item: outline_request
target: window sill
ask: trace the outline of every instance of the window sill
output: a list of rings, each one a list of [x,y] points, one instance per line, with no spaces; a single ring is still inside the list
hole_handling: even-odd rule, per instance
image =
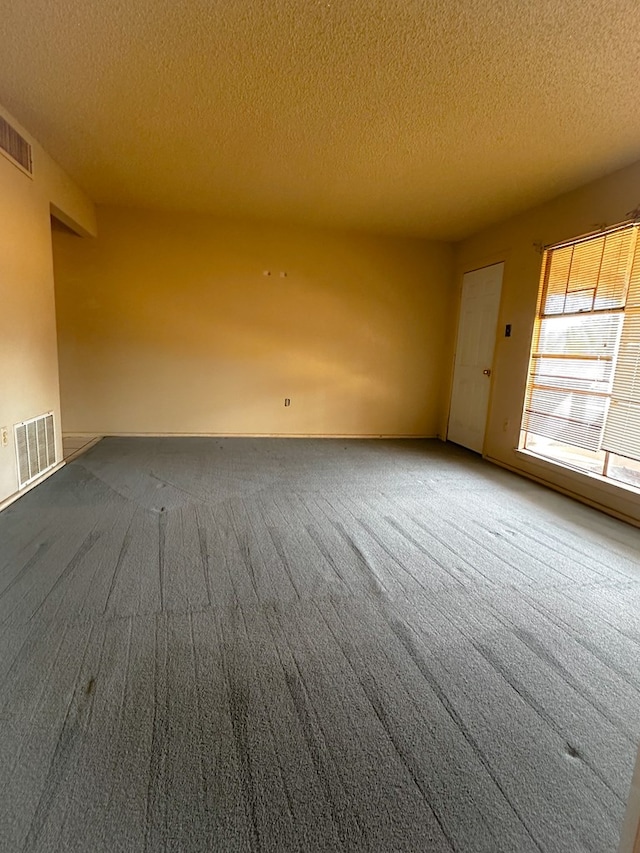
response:
[[[640,497],[640,489],[632,485],[569,465],[564,464],[522,448],[514,448],[514,454],[539,464],[544,468],[554,472],[565,473],[578,477],[588,483],[601,485],[613,494]]]

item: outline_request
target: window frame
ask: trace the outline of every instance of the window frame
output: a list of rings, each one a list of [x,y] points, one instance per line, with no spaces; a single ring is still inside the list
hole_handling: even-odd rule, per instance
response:
[[[635,456],[626,457],[603,447],[610,408],[612,404],[617,362],[620,351],[626,312],[639,310],[629,300],[631,284],[636,268],[640,269],[640,222],[633,220],[570,240],[543,247],[535,317],[530,346],[524,398],[517,451],[541,460],[560,470],[574,471],[623,489],[635,492],[640,491],[640,459]],[[566,318],[570,327],[572,318],[605,317],[611,315],[620,317],[619,323],[610,323],[612,329],[617,328],[613,353],[607,356],[566,351],[566,339],[561,342],[565,348],[560,355],[541,348],[541,339],[546,319],[548,328],[553,328],[553,319]],[[563,424],[569,424],[566,434],[572,437],[574,428],[570,417],[557,416],[552,402],[564,396],[572,407],[576,399],[605,399],[601,424],[595,424],[597,430],[595,448],[568,441],[562,442]],[[597,386],[598,379],[591,379],[592,388],[579,386],[589,380],[587,369],[583,380],[579,372],[573,376],[548,374],[554,380],[547,385],[540,381],[542,360],[550,364],[555,357],[574,362],[568,372],[584,361],[585,365],[597,358],[599,363],[612,362],[608,374],[608,391]],[[598,270],[596,276],[588,281],[588,287],[580,288],[580,274],[572,281],[572,269],[577,247],[601,241],[600,261],[588,271]],[[566,274],[566,282],[557,293],[565,293],[561,311],[548,309],[553,292],[549,291],[555,253],[570,248],[571,252]],[[625,251],[603,264],[610,236],[623,231],[629,232]],[[566,311],[568,294],[592,291],[590,308]],[[618,266],[616,276],[624,269],[621,287],[610,281],[615,262]],[[601,277],[605,273],[603,293],[604,307],[597,307]],[[588,323],[582,325],[587,338],[598,326],[594,319],[593,330]],[[607,298],[614,304],[617,298],[622,304],[606,307]],[[625,238],[621,236],[615,243],[625,248]],[[542,432],[535,432],[530,428],[533,421]]]

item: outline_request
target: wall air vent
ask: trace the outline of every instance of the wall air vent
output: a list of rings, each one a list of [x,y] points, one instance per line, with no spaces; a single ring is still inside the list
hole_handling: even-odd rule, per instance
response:
[[[56,454],[53,412],[38,417],[15,425],[14,429],[18,468],[19,488],[22,489],[56,464]]]
[[[30,174],[32,174],[32,149],[30,144],[0,115],[0,149],[4,152],[23,169]]]

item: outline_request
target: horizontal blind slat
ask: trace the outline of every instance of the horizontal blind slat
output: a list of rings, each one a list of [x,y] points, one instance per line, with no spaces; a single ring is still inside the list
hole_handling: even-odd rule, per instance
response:
[[[543,310],[544,314],[563,314],[566,291],[568,284],[569,274],[574,247],[570,246],[549,252],[546,257],[547,264],[546,285],[546,292]]]
[[[625,298],[630,271],[633,258],[632,253],[635,248],[636,236],[636,229],[631,228],[615,232],[606,237],[605,242],[600,273],[598,280],[594,305],[594,309],[598,310],[621,307],[625,304]]]
[[[620,312],[602,315],[593,314],[568,317],[545,317],[540,321],[539,336],[535,353],[547,355],[568,355],[610,358],[614,357],[623,313]]]
[[[632,267],[626,302],[626,308],[640,308],[640,247],[638,247],[635,256]]]
[[[612,390],[612,403],[603,438],[603,449],[636,459],[640,459],[640,307],[626,310]]]
[[[603,449],[610,451],[625,457],[640,460],[640,405],[632,402],[612,401],[607,422],[603,443]]]

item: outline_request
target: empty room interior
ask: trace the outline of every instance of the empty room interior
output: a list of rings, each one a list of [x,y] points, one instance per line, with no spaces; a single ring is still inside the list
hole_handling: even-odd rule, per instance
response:
[[[417,0],[213,0],[193,3],[8,0],[0,36],[0,852],[103,853],[149,851],[363,851],[400,853],[640,853],[640,203],[639,18],[632,0],[421,2]]]

